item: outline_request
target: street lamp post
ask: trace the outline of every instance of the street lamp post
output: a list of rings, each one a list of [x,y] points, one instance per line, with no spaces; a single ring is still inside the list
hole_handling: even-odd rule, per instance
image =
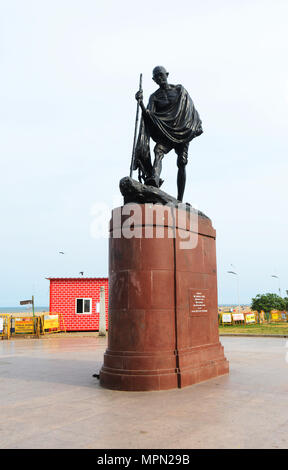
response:
[[[271,275],[271,277],[278,279],[278,287],[280,298],[281,296],[281,291],[280,284],[280,280],[279,276],[275,275]]]
[[[234,275],[236,275],[237,283],[237,290],[238,306],[238,311],[240,314],[240,302],[239,287],[239,277],[238,273],[237,273],[233,271],[228,271],[226,272]]]

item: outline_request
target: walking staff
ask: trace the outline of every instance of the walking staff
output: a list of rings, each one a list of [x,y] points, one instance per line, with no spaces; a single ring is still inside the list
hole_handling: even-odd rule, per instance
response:
[[[133,170],[135,157],[135,151],[136,143],[137,131],[139,116],[139,107],[140,105],[138,101],[137,103],[136,118],[135,122],[134,137],[133,146],[131,163],[130,170],[130,177],[132,177]],[[139,87],[139,92],[142,92],[142,73],[140,74]]]

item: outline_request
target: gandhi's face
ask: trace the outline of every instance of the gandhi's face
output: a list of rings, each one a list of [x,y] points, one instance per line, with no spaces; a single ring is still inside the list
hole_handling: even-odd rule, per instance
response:
[[[153,76],[153,79],[159,86],[167,84],[168,74],[167,72],[159,68]]]

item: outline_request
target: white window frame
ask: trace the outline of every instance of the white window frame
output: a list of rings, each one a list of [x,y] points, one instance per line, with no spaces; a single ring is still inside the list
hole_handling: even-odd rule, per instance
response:
[[[92,298],[84,298],[80,297],[75,299],[75,314],[80,315],[91,315],[92,313]],[[89,300],[90,302],[90,311],[88,312],[77,312],[77,300],[83,300],[83,309],[84,307],[84,303],[86,302],[84,302],[85,300]]]

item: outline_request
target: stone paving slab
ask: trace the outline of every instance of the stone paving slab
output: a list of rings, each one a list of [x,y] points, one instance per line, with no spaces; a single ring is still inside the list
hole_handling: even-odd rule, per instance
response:
[[[226,356],[230,362],[230,374],[183,389],[155,392],[120,392],[103,389],[92,375],[100,370],[106,345],[106,338],[95,336],[86,337],[72,335],[63,337],[57,336],[41,339],[21,339],[0,342],[0,449],[55,449],[59,448],[90,449],[153,449],[261,448],[288,448],[288,365],[286,361],[288,353],[287,340],[280,338],[221,337],[221,341],[224,346]]]

